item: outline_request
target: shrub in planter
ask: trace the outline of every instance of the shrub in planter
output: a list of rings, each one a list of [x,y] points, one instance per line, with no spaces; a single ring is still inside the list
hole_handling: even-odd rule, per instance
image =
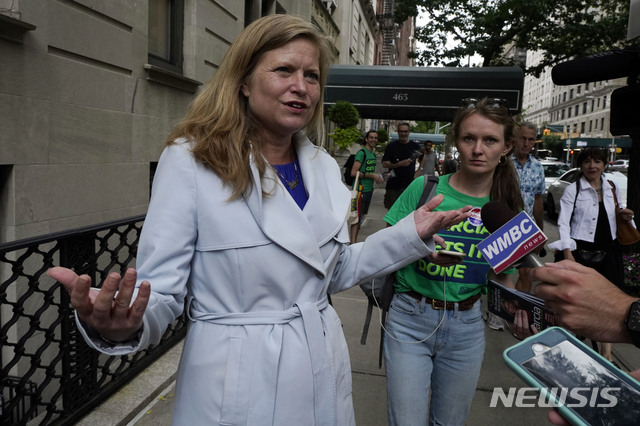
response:
[[[346,128],[336,128],[334,132],[329,135],[333,140],[336,146],[340,149],[347,149],[351,147],[361,136],[360,131],[354,126]]]

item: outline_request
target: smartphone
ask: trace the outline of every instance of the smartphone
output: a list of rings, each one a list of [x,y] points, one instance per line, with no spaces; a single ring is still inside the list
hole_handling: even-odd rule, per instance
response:
[[[440,255],[443,255],[450,256],[458,258],[463,259],[466,257],[466,254],[461,252],[445,250],[440,250],[436,252]]]
[[[626,373],[617,368],[607,360],[577,339],[563,328],[550,327],[505,350],[503,356],[507,365],[526,382],[537,389],[539,396],[538,402],[547,402],[543,406],[556,406],[563,416],[574,425],[626,425],[637,424],[640,417],[640,383]]]

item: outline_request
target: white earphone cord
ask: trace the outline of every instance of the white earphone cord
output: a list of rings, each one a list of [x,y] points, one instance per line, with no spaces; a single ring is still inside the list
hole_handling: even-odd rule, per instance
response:
[[[416,341],[407,341],[400,339],[396,338],[390,334],[382,323],[382,310],[377,299],[375,295],[375,278],[372,281],[372,295],[377,307],[379,308],[379,323],[381,327],[384,331],[386,335],[392,339],[401,343],[413,344],[417,344],[422,343],[428,340],[439,328],[444,321],[445,317],[445,309],[442,310],[442,316],[439,323],[433,331],[427,336],[424,339]],[[443,302],[445,307],[446,308],[446,279],[443,275],[443,292],[444,298]]]

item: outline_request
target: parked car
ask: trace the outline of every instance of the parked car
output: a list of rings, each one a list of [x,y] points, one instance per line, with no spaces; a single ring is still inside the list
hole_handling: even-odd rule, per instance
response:
[[[626,173],[628,171],[629,161],[630,160],[622,159],[620,160],[616,160],[612,162],[608,165],[607,171],[618,171]]]
[[[540,160],[544,170],[545,182],[545,192],[543,195],[543,202],[546,202],[547,194],[549,186],[558,178],[568,171],[569,167],[564,163],[560,161],[554,160],[550,160],[546,159],[544,160]]]
[[[576,181],[580,174],[580,168],[575,168],[566,172],[552,183],[549,187],[547,197],[545,204],[545,209],[549,218],[555,218],[560,210],[560,200],[567,186]],[[605,172],[603,175],[605,180],[611,180],[619,190],[620,194],[620,202],[626,205],[627,193],[627,176],[620,172],[615,171],[611,172]]]

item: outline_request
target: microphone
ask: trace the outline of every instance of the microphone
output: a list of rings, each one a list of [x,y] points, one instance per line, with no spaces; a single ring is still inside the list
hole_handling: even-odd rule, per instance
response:
[[[640,49],[615,49],[589,56],[567,61],[556,65],[552,69],[552,79],[554,84],[559,85],[570,85],[634,76],[640,73]]]
[[[483,206],[481,210],[481,218],[483,223],[487,230],[493,234],[504,225],[518,216],[506,203],[499,201],[490,201]],[[523,257],[526,264],[532,268],[544,266],[544,264],[536,253],[526,253]],[[543,243],[547,240],[538,228],[533,220],[524,211],[519,214],[526,216],[532,225],[544,238]],[[509,245],[515,241],[510,241],[499,248],[505,251],[510,249]],[[509,265],[503,265],[502,270],[506,269]],[[511,236],[518,233],[510,232]],[[485,254],[484,248],[482,253]],[[514,243],[518,244],[519,242]]]

